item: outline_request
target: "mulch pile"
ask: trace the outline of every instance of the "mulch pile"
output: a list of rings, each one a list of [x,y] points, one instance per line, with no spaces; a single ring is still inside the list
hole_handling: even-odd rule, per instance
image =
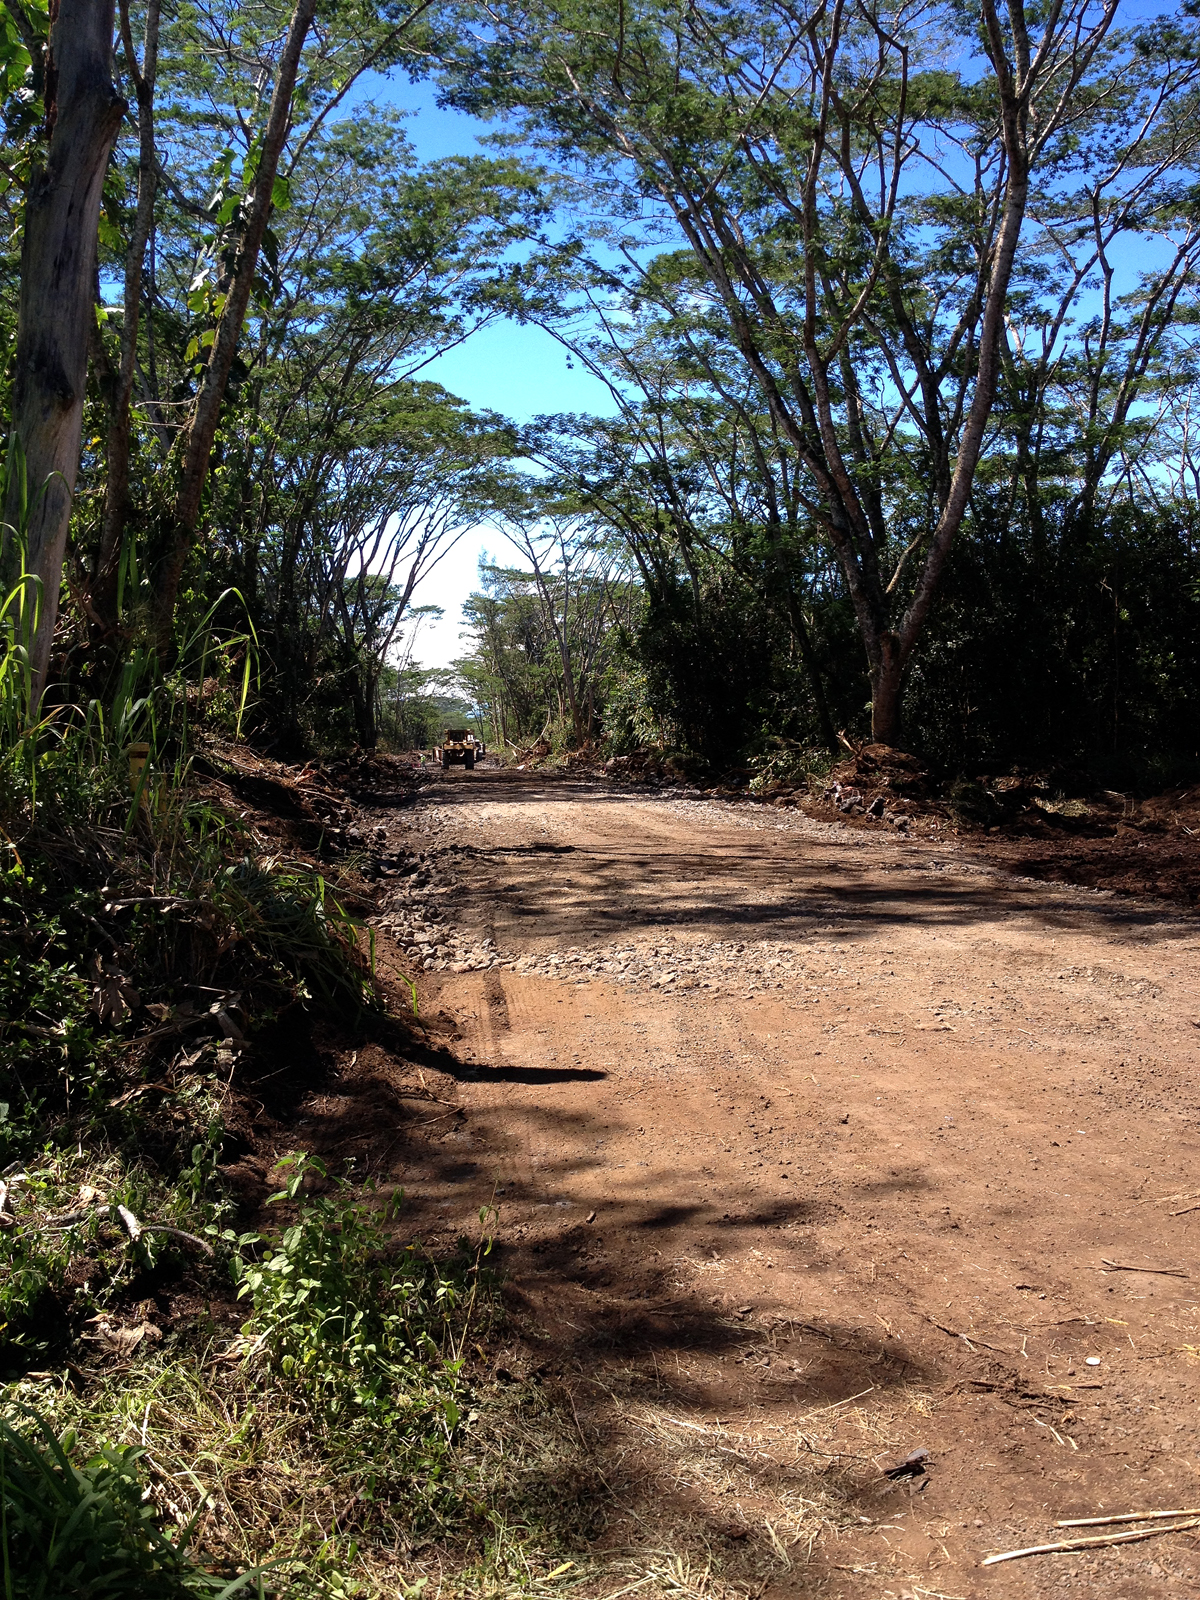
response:
[[[1187,907],[1200,904],[1200,788],[1173,790],[1141,801],[1106,791],[1083,802],[1087,814],[1069,820],[1066,828],[1054,812],[1042,812],[1040,828],[1032,822],[986,836],[984,853],[998,864],[1024,876],[1101,888],[1125,894],[1164,899]]]

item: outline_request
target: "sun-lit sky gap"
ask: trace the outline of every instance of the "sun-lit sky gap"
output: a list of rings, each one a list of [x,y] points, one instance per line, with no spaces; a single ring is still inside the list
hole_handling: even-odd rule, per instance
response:
[[[569,365],[566,349],[542,328],[505,319],[494,322],[420,370],[420,378],[439,383],[478,410],[493,410],[521,424],[539,415],[566,412],[610,413],[614,406],[607,388],[577,363]],[[479,588],[478,569],[481,555],[507,562],[509,548],[496,527],[486,524],[466,532],[417,589],[414,604],[440,606],[445,614],[441,621],[422,620],[413,654],[420,666],[445,668],[463,653],[461,610],[470,593]],[[365,83],[362,96],[408,113],[405,131],[420,161],[485,153],[480,141],[493,130],[489,124],[465,114],[437,106],[435,86],[428,82],[411,83],[399,74]]]

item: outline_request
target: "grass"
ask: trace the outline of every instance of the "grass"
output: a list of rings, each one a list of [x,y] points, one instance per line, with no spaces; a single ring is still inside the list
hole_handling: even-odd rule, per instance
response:
[[[194,1526],[194,1546],[224,1571],[267,1562],[266,1590],[287,1595],[438,1596],[445,1600],[511,1600],[530,1595],[611,1596],[625,1592],[687,1600],[748,1600],[772,1580],[800,1583],[818,1540],[832,1541],[860,1519],[865,1485],[878,1489],[878,1472],[869,1463],[907,1443],[929,1404],[924,1392],[903,1390],[847,1406],[815,1408],[797,1423],[689,1424],[676,1395],[645,1373],[614,1371],[575,1383],[573,1398],[550,1380],[496,1384],[482,1362],[459,1369],[464,1411],[451,1439],[438,1442],[442,1471],[419,1492],[411,1482],[412,1456],[389,1438],[389,1468],[362,1498],[364,1454],[355,1477],[297,1396],[219,1339],[180,1362],[155,1357],[112,1377],[84,1402],[65,1385],[41,1387],[41,1406],[82,1436],[97,1428],[122,1447],[141,1448],[152,1500],[165,1526]]]
[[[436,1574],[438,1593],[528,1593],[547,1564],[540,1552],[577,1544],[585,1522],[567,1491],[573,1473],[593,1499],[596,1479],[578,1462],[578,1441],[536,1387],[508,1389],[485,1376],[480,1341],[493,1333],[499,1305],[485,1266],[491,1237],[485,1232],[448,1262],[436,1262],[394,1230],[394,1208],[327,1180],[319,1162],[299,1155],[276,1199],[283,1219],[269,1234],[226,1240],[225,1257],[246,1317],[239,1330],[184,1331],[155,1346],[142,1340],[125,1359],[93,1364],[82,1385],[66,1370],[29,1373],[6,1389],[4,1405],[15,1438],[19,1418],[31,1418],[40,1451],[65,1483],[84,1486],[99,1474],[120,1514],[108,1517],[102,1533],[137,1582],[170,1584],[211,1582],[214,1594],[240,1575],[260,1573],[266,1592],[298,1597],[424,1593]],[[125,1513],[142,1506],[136,1526]]]
[[[505,1324],[487,1264],[493,1216],[484,1212],[475,1242],[438,1261],[407,1240],[396,1202],[329,1177],[318,1162],[298,1154],[282,1167],[272,1227],[252,1237],[209,1223],[219,1255],[207,1278],[210,1314],[124,1351],[88,1341],[74,1345],[71,1366],[50,1362],[7,1387],[4,1410],[12,1427],[33,1408],[84,1475],[111,1458],[127,1463],[162,1538],[185,1541],[194,1579],[223,1584],[258,1569],[265,1593],[302,1597],[412,1595],[510,1600],[527,1595],[610,1596],[621,1590],[702,1600],[746,1600],[766,1578],[803,1567],[817,1537],[858,1519],[857,1460],[891,1447],[910,1425],[919,1396],[890,1396],[897,1423],[883,1435],[877,1407],[822,1408],[794,1425],[733,1427],[690,1418],[679,1393],[719,1377],[722,1365],[691,1354],[674,1387],[654,1374],[605,1362],[586,1375],[501,1380],[495,1371],[519,1330]],[[129,1329],[146,1311],[129,1305],[134,1247],[111,1229],[106,1242],[91,1238],[91,1268],[110,1285],[111,1324]],[[77,1165],[48,1174],[41,1201],[57,1204],[82,1169]],[[113,1186],[122,1170],[111,1161],[91,1176]],[[752,1347],[770,1354],[770,1333]]]
[[[188,1552],[194,1521],[173,1540],[164,1532],[154,1506],[147,1502],[139,1471],[145,1448],[106,1446],[77,1464],[72,1458],[76,1439],[69,1431],[59,1438],[42,1417],[31,1411],[23,1431],[0,1419],[0,1563],[6,1600],[55,1600],[58,1596],[78,1595],[101,1600],[179,1600],[186,1595],[205,1595],[224,1600],[256,1581],[258,1573],[247,1573],[227,1584],[214,1580],[190,1560]]]
[[[0,1574],[4,1599],[240,1592],[258,1546],[311,1575],[312,1592],[335,1593],[352,1543],[340,1505],[328,1540],[310,1538],[308,1512],[283,1491],[267,1538],[250,1474],[239,1510],[219,1526],[197,1470],[231,1452],[227,1392],[267,1424],[297,1480],[370,1499],[382,1432],[407,1432],[403,1459],[416,1482],[437,1480],[458,1419],[461,1357],[444,1349],[456,1303],[453,1275],[402,1258],[387,1285],[392,1311],[380,1318],[386,1238],[369,1205],[284,1192],[297,1213],[278,1237],[237,1234],[219,1175],[231,1008],[248,1030],[298,1007],[350,1027],[375,1003],[369,950],[326,876],[256,849],[249,829],[197,797],[190,781],[187,662],[195,644],[202,678],[214,654],[205,640],[185,642],[178,674],[163,681],[148,656],[135,650],[121,666],[108,700],[34,708],[25,642],[36,594],[22,583],[0,609],[0,1080],[13,1088],[0,1103],[0,1162],[6,1223],[0,1223],[0,1371],[9,1379],[0,1402]],[[236,1279],[249,1301],[244,1350],[217,1349],[203,1310],[164,1335],[137,1303],[150,1291],[181,1283],[213,1307],[233,1306]],[[175,1437],[149,1434],[154,1409],[170,1417]],[[126,748],[148,746],[140,771]],[[188,1461],[176,1444],[204,1443]],[[244,651],[241,704],[250,679]],[[248,640],[222,641],[226,656]],[[474,1280],[463,1310],[479,1302]]]

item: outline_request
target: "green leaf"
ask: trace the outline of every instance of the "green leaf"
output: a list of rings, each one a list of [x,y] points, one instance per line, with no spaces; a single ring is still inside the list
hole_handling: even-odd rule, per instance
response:
[[[117,253],[122,252],[124,241],[120,228],[108,217],[107,213],[102,212],[98,223],[98,236],[101,245],[107,250]]]

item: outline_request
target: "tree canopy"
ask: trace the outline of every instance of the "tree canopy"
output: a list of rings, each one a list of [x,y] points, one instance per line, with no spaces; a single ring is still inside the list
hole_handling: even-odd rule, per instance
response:
[[[257,722],[279,749],[379,737],[380,695],[428,576],[463,531],[488,526],[513,549],[468,609],[480,643],[463,676],[504,737],[532,738],[547,721],[570,741],[654,737],[731,760],[774,735],[832,748],[839,733],[913,744],[942,760],[1015,759],[1067,740],[1076,758],[1185,757],[1194,647],[1195,409],[1200,69],[1189,7],[1125,17],[1114,0],[1064,0],[1045,9],[924,3],[575,3],[171,8],[146,0],[75,36],[77,78],[47,77],[48,16],[25,4],[4,11],[5,203],[23,254],[8,257],[0,285],[13,416],[5,564],[8,588],[21,581],[35,679],[100,688],[135,648],[165,671],[203,618],[254,637]],[[430,365],[498,318],[542,326],[607,388],[607,412],[519,423],[475,409],[439,386]],[[422,162],[405,132],[404,84],[430,77],[444,103],[494,123],[491,148]],[[78,165],[95,211],[71,254],[40,175],[57,161]],[[42,338],[73,373],[70,406],[58,408],[29,353]],[[89,85],[89,137],[66,136],[74,83]],[[515,628],[531,678],[517,690],[500,637]]]

